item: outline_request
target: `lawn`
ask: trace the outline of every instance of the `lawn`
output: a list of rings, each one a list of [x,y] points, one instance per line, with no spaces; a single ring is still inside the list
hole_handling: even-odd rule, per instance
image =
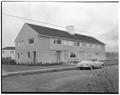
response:
[[[74,70],[58,72],[49,73],[39,74],[30,75],[20,76],[3,77],[2,80],[2,91],[5,92],[118,92],[118,66],[116,65],[112,66],[107,66],[101,69],[89,70]]]
[[[13,65],[7,64],[9,65],[3,64],[2,65],[2,70],[5,71],[9,72],[20,71],[33,70],[45,69],[52,68],[66,67],[70,67],[74,65],[64,64],[57,65],[47,66],[29,66],[25,65],[27,66],[23,65]]]
[[[67,64],[63,63],[65,64],[56,65],[48,66],[32,66],[18,65],[13,65],[7,64],[9,65],[2,64],[2,70],[6,71],[7,72],[21,71],[32,70],[36,70],[43,69],[52,68],[65,67],[70,67],[74,65],[69,64],[71,65]],[[108,60],[106,61],[104,61],[105,66],[107,66],[118,65],[118,61],[116,60],[111,61],[113,60],[110,61]]]
[[[118,65],[119,61],[117,60],[107,60],[105,61],[104,62],[105,66],[107,66]]]

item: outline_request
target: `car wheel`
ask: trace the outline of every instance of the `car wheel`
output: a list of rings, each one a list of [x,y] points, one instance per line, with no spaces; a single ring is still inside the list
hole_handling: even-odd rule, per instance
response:
[[[79,69],[82,70],[81,66]]]
[[[93,66],[91,66],[90,69],[91,71],[93,68]]]

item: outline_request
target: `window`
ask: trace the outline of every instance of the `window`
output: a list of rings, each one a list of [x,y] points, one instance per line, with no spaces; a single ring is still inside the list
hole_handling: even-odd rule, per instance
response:
[[[97,55],[99,55],[99,53],[94,53]]]
[[[52,41],[54,42],[52,43],[57,44],[61,44],[61,40],[57,39]]]
[[[33,44],[34,43],[34,39],[29,39],[28,42],[29,40],[29,44]]]
[[[57,40],[57,44],[61,44],[61,40]]]
[[[30,52],[28,52],[28,58],[30,58]]]
[[[78,58],[78,53],[72,52],[70,52],[69,58]]]
[[[75,46],[79,46],[81,44],[78,42],[74,42],[74,43]]]

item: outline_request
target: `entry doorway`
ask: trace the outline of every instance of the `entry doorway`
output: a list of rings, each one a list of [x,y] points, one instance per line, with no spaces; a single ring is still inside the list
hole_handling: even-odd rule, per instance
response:
[[[60,62],[61,60],[61,51],[56,51],[57,55],[57,62]]]
[[[33,51],[33,64],[36,64],[36,51]]]

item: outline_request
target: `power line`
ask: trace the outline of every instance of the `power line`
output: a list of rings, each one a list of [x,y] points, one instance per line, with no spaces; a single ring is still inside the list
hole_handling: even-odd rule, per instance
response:
[[[62,28],[66,28],[65,27],[58,25],[45,22],[36,20],[31,19],[23,17],[11,15],[9,14],[3,13],[3,15],[14,17],[16,18],[28,20],[38,22],[45,24],[47,24],[57,26]]]
[[[66,29],[65,28],[65,27],[58,25],[45,22],[36,20],[23,17],[12,15],[4,13],[1,13],[4,15],[16,18],[21,19],[27,20],[31,21],[38,22],[45,24],[56,26],[62,28]],[[82,32],[83,31],[77,30],[79,29],[74,29],[74,30]],[[85,32],[84,30],[83,32]]]

